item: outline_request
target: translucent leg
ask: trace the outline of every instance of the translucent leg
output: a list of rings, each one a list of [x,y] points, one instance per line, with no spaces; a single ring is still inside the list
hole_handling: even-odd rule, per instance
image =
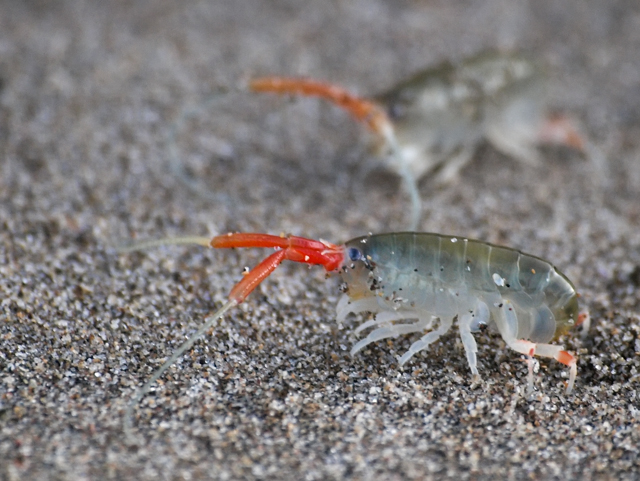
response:
[[[336,309],[336,317],[338,322],[344,321],[348,314],[353,313],[355,314],[368,311],[373,312],[377,312],[380,308],[376,298],[372,297],[365,298],[354,301],[351,301],[346,293],[340,300]]]
[[[394,321],[404,319],[418,319],[418,315],[414,312],[410,311],[386,311],[376,314],[375,318],[371,320],[367,321],[360,325],[355,329],[355,333],[358,333],[366,329],[378,325],[382,325]],[[430,328],[428,324],[425,328],[426,329]]]
[[[563,346],[541,343],[537,344],[523,339],[517,339],[513,333],[509,328],[509,322],[508,317],[515,314],[513,309],[509,309],[511,305],[509,301],[505,301],[502,308],[497,308],[493,310],[493,315],[497,326],[503,338],[509,347],[514,350],[527,356],[528,372],[528,393],[532,392],[533,388],[534,355],[551,358],[555,359],[569,367],[569,380],[566,391],[567,395],[572,392],[577,374],[576,360],[574,356],[563,350]]]
[[[401,177],[405,188],[410,198],[411,204],[411,211],[410,220],[408,228],[409,231],[416,231],[422,214],[422,200],[421,200],[418,188],[417,179],[413,174],[407,165],[401,165],[403,166],[398,170]]]
[[[581,333],[581,337],[584,339],[587,335],[590,328],[591,318],[589,312],[586,310],[580,313],[577,320],[576,324],[582,327]]]
[[[518,161],[534,166],[540,165],[542,160],[540,155],[535,146],[535,132],[531,131],[510,129],[503,124],[491,126],[486,132],[486,136],[493,147],[502,153]]]
[[[440,170],[435,175],[436,184],[443,185],[451,184],[458,176],[463,167],[465,167],[471,160],[475,150],[473,145],[462,147],[458,153],[447,159]]]
[[[401,367],[415,354],[421,350],[426,349],[431,344],[437,340],[445,333],[448,331],[452,324],[452,319],[450,318],[445,320],[441,319],[441,325],[435,330],[430,332],[417,341],[413,343],[409,350],[398,360]]]
[[[470,328],[471,324],[474,320],[473,316],[469,313],[462,316],[459,320],[458,325],[460,333],[460,336],[464,346],[468,362],[470,369],[475,378],[480,376],[477,368],[477,345],[475,339],[472,334]]]
[[[371,332],[366,338],[361,340],[352,348],[351,353],[353,355],[369,344],[384,339],[394,337],[404,334],[410,334],[410,333],[423,331],[432,320],[426,318],[420,320],[417,322],[409,324],[397,324],[379,328]]]
[[[519,339],[507,344],[514,350],[530,356],[527,362],[529,366],[529,391],[533,390],[533,355],[551,358],[569,367],[569,381],[567,384],[567,394],[571,394],[578,374],[578,369],[576,365],[576,358],[571,354],[563,350],[562,346],[557,346],[553,344],[535,344],[532,342]]]

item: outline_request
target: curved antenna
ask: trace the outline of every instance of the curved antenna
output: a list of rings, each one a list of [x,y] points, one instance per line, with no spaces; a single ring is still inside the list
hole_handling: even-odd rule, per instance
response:
[[[326,82],[306,78],[284,77],[273,76],[253,79],[249,83],[249,90],[256,92],[269,92],[284,94],[320,97],[347,111],[356,120],[365,124],[381,140],[387,151],[388,164],[395,168],[396,172],[401,178],[405,189],[410,198],[411,203],[410,218],[408,230],[413,231],[417,229],[422,212],[422,203],[418,189],[417,180],[411,171],[405,158],[403,151],[398,142],[394,125],[383,107],[374,101],[357,96],[339,86]]]
[[[133,397],[125,412],[124,427],[126,438],[134,443],[132,432],[133,424],[133,411],[135,407],[148,392],[155,381],[186,351],[219,319],[229,310],[239,304],[285,260],[314,265],[321,265],[329,272],[337,269],[344,262],[344,247],[325,242],[296,236],[280,236],[258,233],[230,233],[210,238],[191,236],[168,238],[142,242],[121,248],[119,252],[128,252],[151,247],[174,244],[195,244],[215,248],[232,248],[265,247],[275,248],[275,252],[269,255],[247,273],[231,290],[227,302],[172,354]]]
[[[398,172],[402,180],[406,192],[409,196],[411,204],[410,217],[408,231],[417,231],[421,216],[422,216],[422,202],[418,188],[417,180],[406,163],[400,162],[400,166]],[[403,153],[398,149],[395,154],[399,156]]]
[[[174,175],[190,190],[201,197],[229,207],[232,203],[229,195],[225,193],[213,192],[202,183],[188,174],[178,148],[177,138],[189,119],[204,114],[221,97],[234,92],[246,93],[253,92],[258,93],[269,92],[283,94],[320,97],[347,111],[354,119],[365,124],[381,141],[386,148],[389,163],[400,177],[411,204],[408,230],[413,231],[417,229],[422,213],[422,203],[418,189],[417,180],[409,168],[403,156],[403,152],[397,140],[395,129],[384,108],[374,101],[353,94],[339,86],[326,82],[306,78],[284,77],[273,76],[251,79],[248,84],[235,87],[220,86],[203,101],[194,106],[185,108],[170,128],[167,141],[167,148],[169,152],[169,166]]]

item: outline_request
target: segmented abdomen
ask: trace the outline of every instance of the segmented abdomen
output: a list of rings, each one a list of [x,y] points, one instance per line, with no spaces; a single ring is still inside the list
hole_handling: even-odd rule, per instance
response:
[[[371,263],[370,288],[377,291],[379,301],[389,308],[431,313],[436,316],[453,317],[477,308],[480,303],[486,305],[489,311],[499,308],[503,302],[510,301],[516,310],[517,324],[511,327],[518,337],[540,342],[548,341],[572,324],[577,312],[577,303],[575,289],[569,280],[546,261],[519,251],[475,240],[429,233],[396,233],[361,237],[348,242],[346,247],[355,246]]]

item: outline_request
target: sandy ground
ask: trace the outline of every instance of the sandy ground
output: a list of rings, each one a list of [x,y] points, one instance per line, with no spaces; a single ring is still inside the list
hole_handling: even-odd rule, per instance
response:
[[[550,0],[297,2],[293,1],[141,2],[3,1],[0,6],[0,475],[5,480],[44,479],[636,479],[640,474],[640,293],[640,8],[635,0],[557,2]],[[342,112],[314,100],[292,101],[277,97],[214,93],[250,76],[276,73],[329,78],[364,94],[376,92],[425,66],[495,48],[522,50],[550,66],[552,107],[573,116],[604,156],[601,163],[562,149],[545,149],[545,164],[537,168],[517,163],[484,144],[456,183],[442,188],[425,179],[420,186],[424,202],[423,230],[480,238],[548,258],[574,281],[594,321],[587,338],[572,334],[561,341],[579,357],[575,394],[565,395],[566,368],[542,360],[533,398],[525,398],[526,365],[496,334],[477,334],[482,383],[473,386],[461,344],[454,330],[401,371],[396,361],[416,336],[376,343],[354,357],[348,355],[359,318],[336,324],[337,279],[324,280],[322,269],[284,265],[177,363],[136,410],[136,443],[125,444],[121,418],[135,388],[223,301],[245,265],[255,265],[264,251],[215,252],[196,247],[169,247],[123,256],[113,248],[130,240],[186,234],[205,235],[234,231],[288,232],[338,242],[367,233],[402,229],[408,204],[397,178],[375,164],[359,128]],[[207,195],[197,194],[175,175],[171,154],[172,125],[190,108],[196,108],[174,136],[188,176],[206,187]]]

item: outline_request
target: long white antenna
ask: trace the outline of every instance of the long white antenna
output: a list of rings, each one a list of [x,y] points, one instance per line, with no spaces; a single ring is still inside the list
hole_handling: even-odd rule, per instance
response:
[[[138,390],[129,404],[125,413],[124,420],[124,430],[126,438],[132,440],[133,438],[133,411],[136,406],[149,391],[154,382],[165,373],[165,372],[185,351],[189,350],[200,337],[219,319],[229,310],[238,304],[238,300],[232,299],[226,303],[211,317],[199,328],[197,332],[184,342],[160,368],[158,368],[140,390]]]
[[[174,237],[140,242],[129,245],[122,246],[116,249],[120,253],[124,253],[167,245],[197,244],[206,247],[210,247],[210,242],[211,238],[196,236],[185,236],[183,237]]]

